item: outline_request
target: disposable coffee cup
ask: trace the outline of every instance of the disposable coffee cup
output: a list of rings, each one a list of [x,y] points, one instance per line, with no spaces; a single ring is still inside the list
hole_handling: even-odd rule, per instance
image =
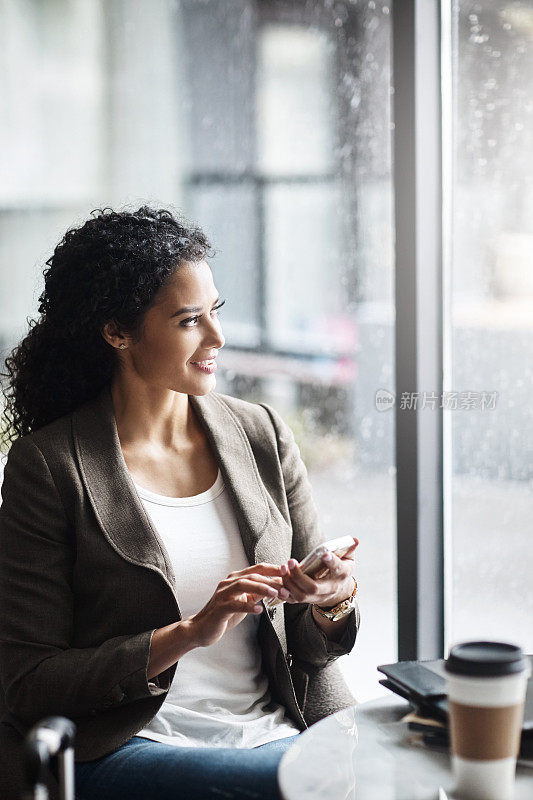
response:
[[[506,643],[481,641],[463,643],[452,647],[445,665],[449,714],[452,765],[456,784],[456,795],[463,800],[510,800],[514,795],[516,761],[519,749],[528,677],[530,673],[529,661],[518,646]]]

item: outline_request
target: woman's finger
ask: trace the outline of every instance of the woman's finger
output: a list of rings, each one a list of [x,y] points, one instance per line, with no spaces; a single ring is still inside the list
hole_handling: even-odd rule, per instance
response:
[[[322,557],[322,561],[327,567],[329,571],[329,576],[334,578],[346,575],[346,564],[337,556],[333,552],[328,552]],[[345,560],[351,561],[351,559],[347,559]]]
[[[272,564],[266,562],[262,562],[244,569],[248,569],[260,572],[267,575],[280,575],[280,565]]]
[[[287,565],[282,565],[282,571],[287,570],[283,578],[283,584],[291,593],[297,602],[317,602],[318,598],[326,596],[334,596],[344,584],[348,576],[352,574],[354,562],[350,559],[342,560],[332,552],[329,561],[323,559],[323,563],[327,566],[328,572],[321,579],[314,579],[304,573],[294,559],[290,559]]]
[[[310,595],[315,596],[317,593],[317,584],[314,579],[304,573],[298,564],[294,559],[290,559],[288,563],[289,571],[285,577],[287,580],[284,584],[290,591],[294,590],[304,595]]]
[[[306,601],[309,595],[309,593],[303,590],[296,584],[294,580],[289,573],[283,577],[284,584],[284,588],[290,593],[289,602],[290,602],[292,597],[292,602],[300,603]]]
[[[279,590],[272,585],[255,580],[247,580],[246,578],[242,578],[224,587],[225,594],[232,597],[235,593],[240,594],[244,592],[255,595],[277,597],[279,596]]]
[[[279,565],[262,562],[262,563],[251,565],[241,570],[237,570],[229,573],[228,577],[244,576],[253,573],[259,573],[265,576],[281,576],[281,570]]]
[[[358,541],[357,543],[354,543],[342,557],[341,560],[343,559],[354,560],[354,552],[358,545]]]

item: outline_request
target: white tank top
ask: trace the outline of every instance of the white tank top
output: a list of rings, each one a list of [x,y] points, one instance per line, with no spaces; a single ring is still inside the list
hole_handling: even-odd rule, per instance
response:
[[[178,746],[251,748],[267,742],[299,733],[299,729],[278,703],[264,710],[271,701],[267,678],[261,668],[261,653],[257,637],[260,615],[249,614],[211,646],[194,648],[179,660],[171,687],[161,707],[149,724],[135,735]],[[199,611],[211,597],[219,581],[227,577],[230,572],[249,566],[235,516],[219,469],[216,481],[209,490],[191,497],[173,498],[157,494],[135,484],[136,489],[171,558],[177,584],[178,603],[184,619]]]

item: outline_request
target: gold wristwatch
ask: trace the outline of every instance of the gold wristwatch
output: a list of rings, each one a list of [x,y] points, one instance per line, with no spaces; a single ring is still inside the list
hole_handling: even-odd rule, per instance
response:
[[[325,609],[315,604],[316,611],[333,622],[341,619],[348,615],[357,604],[355,597],[357,590],[357,582],[352,575],[354,582],[354,588],[352,593],[349,597],[330,609]]]

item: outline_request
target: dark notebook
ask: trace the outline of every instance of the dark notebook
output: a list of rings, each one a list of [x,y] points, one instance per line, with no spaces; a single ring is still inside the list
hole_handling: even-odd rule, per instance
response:
[[[385,675],[386,679],[380,680],[380,684],[404,698],[414,705],[421,715],[431,717],[447,724],[448,720],[448,707],[446,693],[446,684],[444,674],[444,659],[424,661],[404,661],[391,664],[378,666],[378,670]],[[533,676],[529,677],[522,730],[522,741],[520,755],[527,758],[533,757]],[[533,673],[533,655],[528,655],[530,660]],[[443,739],[447,739],[447,731],[440,735]]]

